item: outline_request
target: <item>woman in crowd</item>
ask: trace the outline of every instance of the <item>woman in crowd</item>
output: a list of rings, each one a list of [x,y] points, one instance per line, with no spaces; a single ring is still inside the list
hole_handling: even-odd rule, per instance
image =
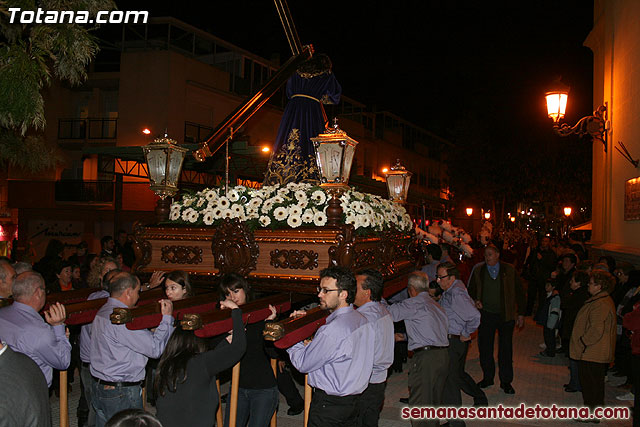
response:
[[[60,260],[55,266],[53,270],[55,276],[55,280],[48,284],[48,293],[54,293],[64,291],[69,291],[74,289],[72,281],[72,265],[70,262]]]
[[[591,296],[580,309],[575,320],[570,343],[570,357],[578,362],[578,373],[583,396],[584,405],[592,409],[604,406],[604,379],[608,366],[614,359],[614,354],[616,335],[616,315],[614,305],[609,293],[615,285],[615,279],[610,273],[602,271],[593,271],[588,286],[588,291]]]
[[[222,307],[232,309],[231,315],[233,320],[233,333],[223,340],[213,349],[208,351],[206,341],[195,336],[193,332],[176,328],[168,342],[159,363],[153,389],[157,397],[156,401],[157,415],[164,427],[182,426],[199,427],[209,427],[214,425],[218,399],[216,383],[216,374],[236,364],[246,349],[246,341],[241,311],[233,301],[225,300],[220,303]]]
[[[247,341],[247,351],[241,359],[236,423],[236,427],[263,427],[268,426],[278,404],[279,396],[276,379],[271,368],[269,357],[277,358],[277,353],[271,348],[273,354],[267,355],[262,332],[264,328],[264,321],[248,324],[246,329]],[[251,291],[247,281],[242,277],[234,273],[223,276],[220,285],[220,295],[227,301],[235,302],[240,307],[252,299]],[[224,426],[228,427],[229,417],[229,404],[226,405]],[[270,306],[272,313],[268,320],[274,319],[276,315],[275,308]]]

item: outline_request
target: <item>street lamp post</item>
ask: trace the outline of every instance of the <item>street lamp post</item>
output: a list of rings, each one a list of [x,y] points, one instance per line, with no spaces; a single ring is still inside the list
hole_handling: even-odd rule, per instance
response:
[[[466,209],[466,215],[470,217],[471,215],[472,217],[473,212],[473,208],[469,207],[467,208]]]
[[[564,118],[568,99],[569,87],[561,83],[559,78],[545,95],[547,106],[548,115],[554,122],[554,131],[560,136],[568,136],[574,134],[581,136],[589,135],[594,139],[603,143],[605,153],[607,150],[607,132],[608,128],[607,113],[607,104],[602,105],[597,108],[591,116],[586,116],[580,119],[574,126],[570,126],[565,123],[559,123]]]

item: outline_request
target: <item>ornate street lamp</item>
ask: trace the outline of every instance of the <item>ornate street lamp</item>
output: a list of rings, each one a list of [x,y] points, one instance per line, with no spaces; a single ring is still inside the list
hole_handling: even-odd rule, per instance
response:
[[[467,216],[472,216],[473,212],[473,208],[469,208],[471,207],[467,208],[466,207],[466,212]]]
[[[168,220],[171,201],[171,197],[177,193],[178,189],[177,185],[180,175],[185,155],[188,149],[178,146],[175,140],[168,138],[166,131],[163,137],[154,139],[154,141],[142,147],[148,167],[151,190],[160,198],[156,207],[156,214],[159,222]]]
[[[397,158],[396,164],[390,167],[390,170],[385,174],[388,192],[389,194],[389,199],[400,204],[406,203],[407,199],[410,180],[412,173],[406,170],[405,167],[400,164],[400,160]]]
[[[334,122],[332,127],[327,126],[324,133],[319,134],[318,137],[310,138],[313,144],[315,152],[317,165],[320,173],[321,181],[321,186],[325,188],[332,196],[328,203],[327,214],[327,223],[331,226],[335,226],[339,225],[343,212],[338,198],[341,193],[349,188],[348,183],[349,178],[356,147],[358,142],[347,135],[344,131],[340,129],[337,122],[337,118],[334,118]]]
[[[561,83],[559,78],[545,95],[547,106],[548,115],[554,122],[554,131],[560,136],[568,136],[574,134],[581,136],[589,135],[594,139],[603,143],[605,153],[607,150],[607,131],[608,127],[607,116],[607,103],[598,107],[591,116],[587,116],[580,119],[574,126],[570,126],[565,123],[560,124],[560,120],[564,118],[568,99],[569,87]]]
[[[491,213],[489,212],[485,212],[484,215],[485,220],[490,220],[491,216]]]
[[[572,208],[570,207],[564,207],[563,212],[564,210],[564,214],[567,218],[568,217],[570,216],[572,212]]]

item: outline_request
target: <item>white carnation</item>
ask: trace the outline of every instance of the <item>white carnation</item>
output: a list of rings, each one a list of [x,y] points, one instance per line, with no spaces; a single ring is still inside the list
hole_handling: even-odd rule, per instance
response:
[[[262,215],[264,216],[260,216],[258,220],[260,225],[263,227],[266,227],[271,224],[271,220],[269,216],[268,216]]]
[[[179,208],[175,209],[172,208],[170,212],[170,219],[171,221],[175,221],[179,219],[180,217],[180,208],[178,207]]]
[[[302,212],[302,210],[299,206],[295,205],[291,205],[288,210],[289,217],[290,216],[301,216]]]
[[[290,215],[287,220],[287,224],[292,228],[296,228],[300,226],[302,222],[300,215]]]
[[[249,200],[248,206],[251,208],[256,209],[261,205],[263,201],[262,199],[258,197],[255,197]]]
[[[314,203],[318,205],[324,204],[326,201],[326,197],[325,193],[321,190],[316,190],[311,194],[311,198]]]
[[[230,201],[227,197],[223,196],[224,197],[220,197],[218,201],[218,206],[222,209],[228,209],[230,206]]]
[[[287,208],[283,207],[279,207],[274,210],[273,214],[275,219],[279,221],[282,221],[286,219],[288,215],[288,211]]]
[[[216,218],[214,216],[213,210],[207,210],[203,211],[203,223],[206,225],[212,225]]]
[[[239,194],[238,193],[235,189],[230,189],[227,195],[227,196],[230,202],[237,202],[240,198]]]
[[[315,226],[323,226],[325,225],[327,221],[327,217],[325,213],[323,212],[318,212],[314,215],[314,219],[313,221]]]
[[[220,216],[222,217],[220,218],[232,218],[233,216],[233,211],[230,209],[223,209]]]
[[[197,212],[192,208],[187,208],[182,212],[182,216],[181,216],[183,221],[189,221],[190,215],[191,217],[192,212]]]
[[[312,210],[310,209],[306,209],[301,217],[301,218],[304,223],[312,223],[314,218],[314,214]]]

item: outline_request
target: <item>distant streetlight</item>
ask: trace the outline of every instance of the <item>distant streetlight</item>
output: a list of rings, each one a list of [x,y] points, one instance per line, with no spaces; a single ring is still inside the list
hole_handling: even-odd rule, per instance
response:
[[[263,146],[261,149],[261,150],[263,153],[267,153],[270,152],[270,148],[267,146]]]
[[[486,220],[490,220],[491,216],[491,213],[490,212],[486,212],[484,213],[484,217]]]
[[[466,212],[467,216],[472,216],[473,212],[473,208],[469,208],[471,207],[467,208],[466,207]]]
[[[567,218],[568,217],[570,216],[572,212],[572,208],[570,207],[564,207],[563,212],[564,210],[564,214]]]
[[[510,220],[513,224],[515,222],[516,218],[512,216],[511,218],[510,216]]]
[[[151,134],[151,132],[149,128],[144,128],[142,131],[143,134],[147,135]]]

